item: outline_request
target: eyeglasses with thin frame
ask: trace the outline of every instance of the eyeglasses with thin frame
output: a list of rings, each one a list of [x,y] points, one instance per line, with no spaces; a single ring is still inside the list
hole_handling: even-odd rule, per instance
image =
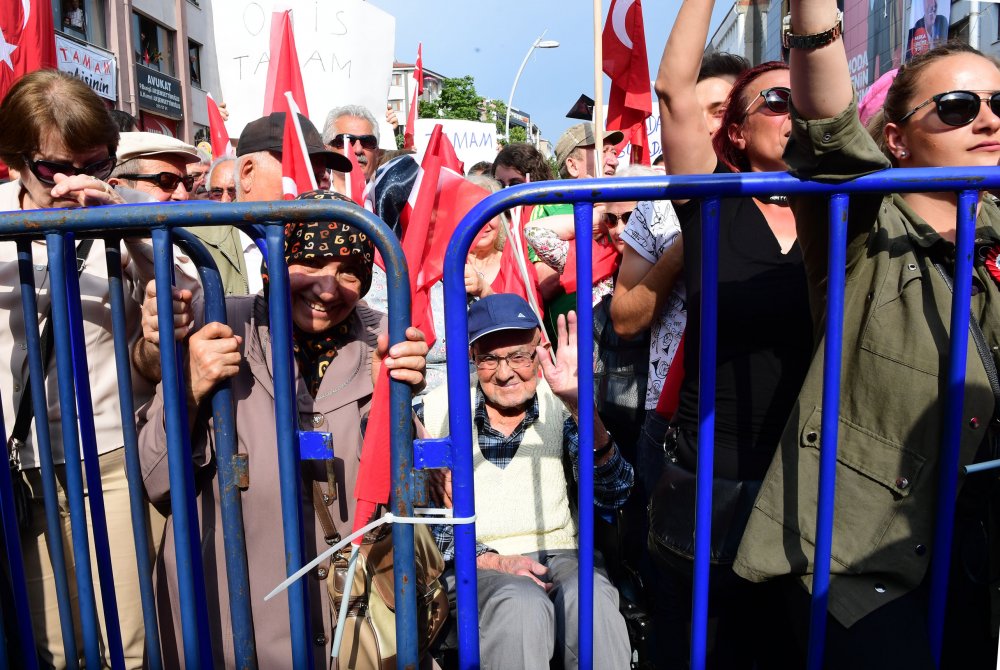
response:
[[[236,201],[236,188],[234,186],[223,189],[218,187],[210,189],[208,193],[209,199],[213,201],[221,201],[224,194],[228,195],[230,201]]]
[[[956,90],[938,94],[925,100],[901,117],[897,123],[903,123],[921,109],[933,103],[937,114],[942,123],[954,127],[961,127],[972,123],[978,115],[983,102],[988,102],[991,112],[1000,118],[1000,91],[980,91]],[[989,93],[988,97],[984,98],[980,97],[980,93]]]
[[[491,354],[480,354],[475,356],[474,359],[477,369],[481,371],[495,371],[499,366],[500,361],[505,361],[512,370],[522,369],[530,367],[536,356],[536,352],[515,351],[505,356],[498,356]]]
[[[634,210],[629,210],[619,215],[609,212],[605,212],[604,215],[605,224],[610,228],[615,228],[618,224],[619,219],[623,225],[626,224]]]
[[[378,146],[378,141],[375,135],[357,135],[346,133],[342,133],[335,136],[332,141],[332,146],[339,148],[344,146],[345,139],[349,140],[352,145],[355,142],[359,142],[364,150],[375,150]]]
[[[183,183],[187,191],[192,191],[196,176],[190,175],[181,176],[170,172],[158,172],[160,173],[138,174],[124,174],[119,176],[124,179],[153,182],[160,188],[166,192],[172,192],[177,188],[178,184]]]
[[[28,168],[41,183],[50,186],[55,186],[54,176],[61,173],[68,176],[83,175],[90,176],[102,181],[109,177],[115,166],[117,160],[113,155],[79,168],[69,163],[41,160],[34,160],[25,153],[23,158]]]
[[[745,117],[749,115],[751,109],[758,98],[763,98],[763,105],[770,111],[776,114],[787,114],[789,111],[789,105],[791,94],[789,87],[772,87],[760,91],[750,102],[745,109],[743,116]]]

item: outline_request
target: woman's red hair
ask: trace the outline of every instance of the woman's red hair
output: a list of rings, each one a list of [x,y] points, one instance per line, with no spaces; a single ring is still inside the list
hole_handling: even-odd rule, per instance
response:
[[[787,70],[789,65],[780,61],[768,61],[745,71],[735,81],[729,95],[721,125],[712,138],[713,147],[719,159],[731,169],[737,172],[745,172],[750,170],[749,160],[744,151],[736,147],[730,137],[729,128],[734,125],[739,126],[746,120],[745,110],[749,101],[745,99],[747,90],[756,79],[765,73],[777,70]],[[754,91],[754,95],[758,95],[760,91]]]

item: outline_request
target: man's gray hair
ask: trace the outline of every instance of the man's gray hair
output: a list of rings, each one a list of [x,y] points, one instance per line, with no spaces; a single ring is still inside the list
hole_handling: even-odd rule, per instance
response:
[[[337,133],[333,133],[333,127],[338,119],[342,117],[349,116],[361,118],[367,121],[372,128],[372,133],[379,141],[379,125],[372,112],[366,106],[353,104],[336,107],[330,110],[327,116],[322,136],[323,142],[329,145]]]
[[[199,164],[209,166],[212,162],[211,155],[200,148],[196,148],[197,153],[199,160]]]
[[[210,188],[213,174],[216,168],[223,163],[230,162],[234,163],[234,177],[235,175],[235,156],[224,155],[212,161],[206,176],[205,186]]]
[[[122,175],[141,174],[145,173],[144,164],[144,158],[137,157],[118,163],[114,168],[110,176],[134,183],[133,179],[122,177]]]

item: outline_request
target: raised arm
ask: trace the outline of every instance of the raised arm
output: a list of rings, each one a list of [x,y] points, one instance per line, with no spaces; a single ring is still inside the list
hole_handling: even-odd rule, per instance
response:
[[[790,53],[790,76],[793,106],[799,117],[809,120],[834,117],[848,107],[853,97],[853,91],[843,37],[816,49],[791,48]],[[810,35],[822,33],[832,28],[836,24],[838,10],[836,0],[791,0],[791,32],[795,35]]]
[[[655,83],[661,118],[661,137],[665,167],[669,174],[701,174],[714,172],[716,159],[704,114],[696,94],[697,79],[706,42],[714,0],[684,0],[679,11],[663,52]]]

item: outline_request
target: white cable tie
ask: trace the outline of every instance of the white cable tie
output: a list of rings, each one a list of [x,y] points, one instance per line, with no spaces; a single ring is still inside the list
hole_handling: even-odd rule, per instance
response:
[[[385,515],[373,521],[326,550],[300,569],[288,577],[265,597],[264,602],[268,601],[286,589],[293,583],[333,554],[345,547],[355,539],[362,536],[381,525],[388,523],[401,523],[431,525],[462,525],[474,523],[477,518],[475,514],[469,517],[399,517],[388,511]],[[421,508],[421,512],[435,514],[448,514],[450,510],[439,508]]]

